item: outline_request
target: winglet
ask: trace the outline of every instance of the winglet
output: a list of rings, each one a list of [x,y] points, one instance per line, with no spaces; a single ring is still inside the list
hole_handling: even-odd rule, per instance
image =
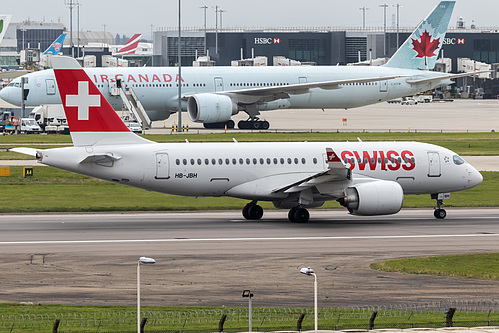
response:
[[[75,146],[151,143],[151,141],[142,138],[132,133],[124,123],[75,59],[70,57],[59,56],[52,59],[52,63],[54,67],[54,72],[73,142]]]
[[[332,148],[326,148],[326,154],[328,166],[328,169],[339,175],[347,179],[351,179],[351,170],[346,167],[342,162],[340,158],[334,151]]]
[[[455,3],[455,1],[441,1],[429,15],[425,18],[384,66],[388,67],[414,69],[433,69],[435,65],[440,50],[443,45],[443,41],[448,27]]]

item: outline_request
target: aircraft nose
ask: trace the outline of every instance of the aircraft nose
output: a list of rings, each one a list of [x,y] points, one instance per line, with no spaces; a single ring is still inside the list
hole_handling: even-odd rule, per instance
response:
[[[6,87],[1,90],[0,91],[0,98],[5,101],[11,103],[10,98],[10,89]]]
[[[479,171],[470,165],[471,170],[469,172],[469,176],[468,180],[469,188],[474,187],[482,183],[483,179],[483,177]]]

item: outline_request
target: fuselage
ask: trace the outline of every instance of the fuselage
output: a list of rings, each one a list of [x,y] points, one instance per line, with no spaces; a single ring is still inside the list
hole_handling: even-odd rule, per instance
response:
[[[323,183],[314,194],[314,201],[335,200],[342,195],[344,187],[377,180],[395,181],[400,184],[405,194],[427,194],[460,191],[476,186],[483,180],[478,171],[452,151],[435,145],[411,142],[319,142],[315,143],[295,142],[291,143],[158,143],[121,146],[106,146],[59,148],[42,151],[41,163],[114,182],[159,192],[187,196],[229,196],[254,200],[285,201],[289,199],[287,193],[274,190],[327,170],[326,148],[332,148],[346,167],[352,169],[352,177],[349,181]],[[118,159],[113,162],[80,163],[87,156],[110,153]]]
[[[384,77],[397,75],[402,77],[383,81],[342,85],[337,89],[314,88],[300,94],[290,94],[289,98],[284,98],[266,103],[261,103],[256,107],[260,110],[271,110],[287,108],[300,109],[322,108],[326,109],[353,108],[376,103],[416,93],[451,83],[449,79],[442,77],[442,80],[417,85],[407,83],[407,79],[417,79],[443,76],[436,72],[385,67],[331,66],[298,66],[296,67],[206,67],[202,68],[188,67],[182,69],[182,95],[191,95],[224,91],[235,91],[245,89],[290,85],[294,84]],[[178,69],[173,67],[136,67],[134,68],[85,68],[86,72],[115,110],[122,110],[122,98],[112,95],[118,78],[124,86],[133,88],[152,121],[164,119],[178,108]],[[61,101],[52,69],[26,74],[27,82],[24,87],[28,91],[25,105],[32,106],[43,104],[60,104]],[[21,89],[19,77],[0,92],[0,98],[15,105],[21,105]],[[184,102],[183,111],[187,107]]]

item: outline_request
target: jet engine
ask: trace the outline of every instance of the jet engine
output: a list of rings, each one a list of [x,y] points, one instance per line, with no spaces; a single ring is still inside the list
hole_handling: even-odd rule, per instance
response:
[[[345,197],[337,200],[341,203],[340,204],[348,208],[349,212],[356,215],[381,215],[394,214],[400,211],[403,203],[403,189],[398,183],[391,181],[380,181],[375,181],[357,184],[357,185],[347,188]]]
[[[190,119],[195,122],[212,123],[228,121],[232,115],[238,114],[238,105],[228,96],[209,93],[204,93],[202,94],[197,94],[189,97],[187,101],[187,109]]]

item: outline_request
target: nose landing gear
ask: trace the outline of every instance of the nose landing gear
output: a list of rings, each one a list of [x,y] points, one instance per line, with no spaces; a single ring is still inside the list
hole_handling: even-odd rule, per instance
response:
[[[434,211],[434,217],[438,219],[443,219],[446,217],[446,213],[445,209],[440,208],[444,204],[443,201],[445,199],[449,199],[450,197],[450,193],[439,193],[437,194],[431,194],[431,198],[436,200],[437,206]]]

